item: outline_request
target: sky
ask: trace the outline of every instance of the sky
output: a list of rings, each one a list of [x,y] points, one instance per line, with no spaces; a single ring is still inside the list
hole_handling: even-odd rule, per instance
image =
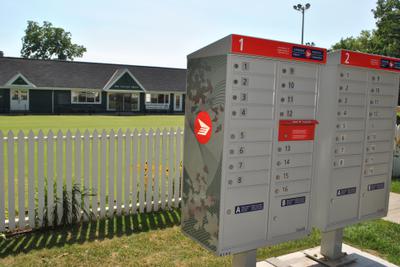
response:
[[[25,28],[28,20],[40,22],[49,21],[55,26],[63,28],[71,33],[73,42],[85,46],[87,51],[82,58],[76,58],[75,61],[83,61],[186,68],[186,55],[232,33],[296,43],[301,42],[301,13],[293,9],[293,5],[304,2],[285,0],[246,0],[201,0],[89,0],[0,0],[0,49],[7,56],[19,57]],[[375,28],[375,21],[371,11],[376,5],[376,0],[310,0],[311,8],[305,13],[305,42],[314,42],[317,46],[329,48],[343,37],[356,36],[363,30]]]

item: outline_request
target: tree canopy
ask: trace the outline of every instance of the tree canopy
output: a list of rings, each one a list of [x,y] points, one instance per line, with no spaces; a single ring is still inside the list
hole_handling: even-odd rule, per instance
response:
[[[359,36],[343,38],[337,43],[332,46],[332,49],[346,49],[389,56],[396,57],[400,57],[400,0],[378,0],[376,8],[372,10],[376,23],[377,28],[374,30],[363,30]]]
[[[42,26],[34,21],[29,21],[25,31],[25,35],[22,39],[23,45],[21,51],[21,55],[23,58],[46,59],[72,60],[76,57],[82,57],[87,50],[84,46],[72,43],[70,32],[66,32],[63,28],[55,27],[50,22],[44,21]]]

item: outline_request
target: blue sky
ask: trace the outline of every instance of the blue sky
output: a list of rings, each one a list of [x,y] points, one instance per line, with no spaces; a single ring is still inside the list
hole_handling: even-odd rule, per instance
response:
[[[234,33],[298,43],[300,42],[301,22],[301,15],[291,7],[300,1],[281,0],[277,1],[259,0],[238,1],[234,0],[204,0],[200,1],[188,0],[79,0],[2,0],[0,6],[0,50],[4,51],[5,56],[19,56],[27,20],[48,21],[71,32],[73,41],[86,47],[88,51],[83,57],[75,60],[84,61],[119,63],[138,65],[177,67],[186,67],[186,55],[208,44],[229,34]],[[334,1],[310,0],[311,8],[306,12],[305,23],[305,42],[314,42],[318,46],[328,48],[342,37],[358,35],[361,30],[375,28],[375,22],[371,11],[375,6],[376,0],[338,0]]]

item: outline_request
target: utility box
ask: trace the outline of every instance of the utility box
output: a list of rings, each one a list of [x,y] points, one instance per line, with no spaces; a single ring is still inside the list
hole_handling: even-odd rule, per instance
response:
[[[396,118],[395,108],[397,104],[399,89],[400,65],[400,59],[397,59],[345,50],[328,53],[327,64],[322,71],[318,113],[317,117],[320,124],[317,130],[317,137],[318,147],[313,197],[313,224],[323,231],[332,231],[363,220],[384,217],[387,213],[391,179]]]
[[[187,89],[185,117],[184,157],[182,206],[182,229],[184,233],[218,255],[228,255],[303,237],[310,232],[310,205],[313,174],[315,143],[314,133],[316,125],[317,104],[321,66],[326,62],[326,49],[237,35],[230,35],[188,56]]]

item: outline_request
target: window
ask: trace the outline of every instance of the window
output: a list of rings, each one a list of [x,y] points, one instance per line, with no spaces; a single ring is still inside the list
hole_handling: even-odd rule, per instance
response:
[[[174,110],[177,111],[181,111],[182,109],[182,95],[180,94],[175,94]]]
[[[168,104],[169,102],[169,94],[146,94],[146,103],[157,104]]]
[[[71,103],[76,104],[100,104],[101,102],[101,92],[97,91],[84,90],[80,91],[71,91]]]

